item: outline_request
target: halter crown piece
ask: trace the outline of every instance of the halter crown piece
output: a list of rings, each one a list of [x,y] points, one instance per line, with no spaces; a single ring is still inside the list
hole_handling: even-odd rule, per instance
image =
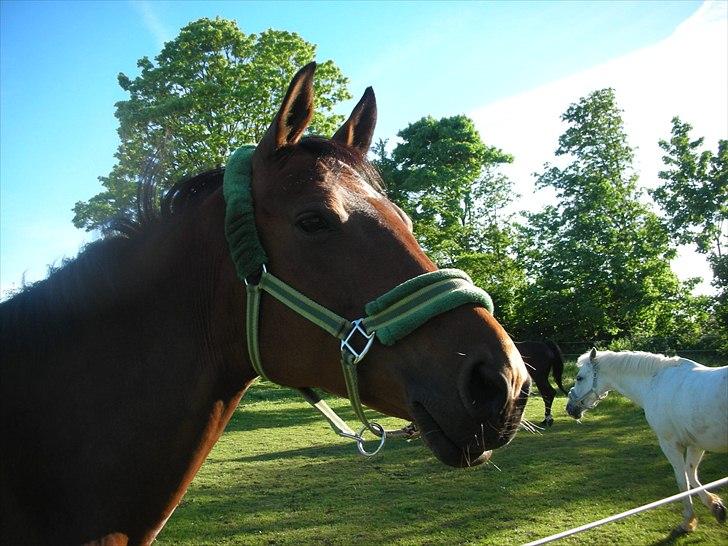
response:
[[[341,363],[349,399],[356,415],[364,426],[356,433],[342,421],[312,389],[298,389],[307,401],[322,413],[337,434],[355,440],[360,452],[365,455],[373,455],[381,449],[388,435],[412,438],[418,434],[413,424],[398,431],[386,431],[379,423],[369,421],[364,413],[359,394],[356,367],[367,353],[375,339],[388,346],[404,337],[433,317],[462,305],[470,303],[481,305],[493,314],[493,301],[486,292],[474,285],[466,273],[456,269],[444,269],[419,275],[402,283],[365,306],[366,316],[353,320],[346,319],[315,302],[271,274],[266,268],[267,256],[259,240],[255,225],[251,190],[252,176],[252,157],[255,147],[247,144],[234,152],[229,160],[224,173],[223,192],[226,203],[225,231],[230,251],[238,276],[246,284],[246,338],[251,364],[260,376],[267,379],[262,364],[258,342],[259,313],[261,293],[266,292],[297,313],[323,329],[341,341]],[[379,446],[372,453],[365,450],[362,435],[367,429],[380,438]],[[253,284],[249,279],[260,273],[258,282]]]

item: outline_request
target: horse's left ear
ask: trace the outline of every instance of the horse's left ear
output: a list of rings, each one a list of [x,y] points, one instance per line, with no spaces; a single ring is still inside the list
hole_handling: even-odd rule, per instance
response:
[[[597,349],[594,347],[592,347],[589,358],[590,358],[590,361],[594,361],[596,359],[597,355]]]
[[[377,112],[376,99],[372,88],[368,87],[365,91],[362,97],[353,110],[349,118],[338,130],[331,139],[351,147],[356,148],[364,154],[368,152],[372,139],[377,117]]]
[[[271,153],[287,145],[294,145],[300,140],[313,115],[314,109],[314,102],[313,79],[316,66],[316,62],[311,62],[303,67],[294,75],[278,112],[275,118],[258,145],[258,149],[265,153]]]

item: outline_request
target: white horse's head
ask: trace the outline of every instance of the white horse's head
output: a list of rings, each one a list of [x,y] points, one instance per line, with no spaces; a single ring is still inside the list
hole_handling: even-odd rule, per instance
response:
[[[580,356],[577,362],[579,370],[577,375],[575,384],[569,391],[566,410],[569,415],[576,419],[580,419],[584,412],[595,407],[599,402],[607,396],[608,392],[599,382],[598,375],[599,375],[598,354],[596,348],[592,348],[591,351]]]

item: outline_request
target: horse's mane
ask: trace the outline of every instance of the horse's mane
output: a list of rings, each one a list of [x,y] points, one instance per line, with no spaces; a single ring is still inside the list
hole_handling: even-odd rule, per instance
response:
[[[48,343],[72,335],[76,318],[97,316],[111,304],[122,299],[122,276],[128,269],[131,255],[142,241],[170,223],[171,219],[181,217],[222,184],[222,169],[216,169],[183,180],[167,191],[158,204],[154,198],[154,182],[150,180],[140,181],[138,207],[135,218],[123,217],[112,220],[102,238],[84,246],[75,259],[64,259],[60,266],[49,268],[49,277],[26,286],[18,293],[0,304],[0,323],[4,348],[39,342],[41,337]]]
[[[640,351],[622,351],[618,352],[610,351],[599,351],[597,354],[597,361],[599,366],[611,369],[617,369],[625,372],[653,374],[663,369],[673,367],[685,362],[685,359],[678,356],[669,357],[664,355]],[[579,357],[577,365],[581,367],[584,363],[589,361],[589,353],[586,353]]]
[[[112,219],[109,223],[102,238],[85,246],[75,259],[65,259],[59,267],[50,268],[46,279],[28,285],[5,302],[0,303],[0,321],[3,343],[26,333],[30,339],[36,337],[38,325],[55,319],[60,329],[57,333],[68,330],[67,316],[92,316],[112,302],[119,300],[120,273],[126,270],[131,253],[145,240],[196,209],[205,198],[222,186],[224,169],[219,167],[185,179],[174,185],[158,200],[155,177],[149,176],[139,181],[136,213]],[[340,160],[351,166],[377,191],[384,193],[383,185],[377,171],[364,156],[351,148],[321,137],[305,137],[298,145],[309,153]],[[282,149],[282,155],[293,151]]]
[[[138,190],[138,210],[136,218],[123,217],[112,221],[110,231],[129,237],[140,236],[154,226],[182,213],[219,188],[222,183],[225,169],[221,167],[185,179],[172,186],[161,199],[157,208],[154,197],[156,190],[153,176],[142,181]],[[352,167],[368,183],[377,191],[384,194],[384,186],[377,170],[365,157],[354,149],[325,138],[316,136],[310,136],[302,139],[297,146],[311,154],[342,161]],[[278,159],[285,159],[297,147],[289,146],[278,151]]]

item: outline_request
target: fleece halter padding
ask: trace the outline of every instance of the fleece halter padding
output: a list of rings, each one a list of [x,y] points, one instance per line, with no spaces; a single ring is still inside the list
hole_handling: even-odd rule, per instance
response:
[[[388,346],[412,332],[431,318],[465,304],[471,303],[481,305],[493,314],[493,305],[491,297],[483,290],[474,285],[466,273],[457,269],[442,269],[415,277],[404,282],[365,306],[367,316],[362,322],[367,331],[374,332],[381,343]]]
[[[225,232],[231,254],[238,276],[242,280],[260,271],[261,266],[267,262],[268,258],[260,242],[256,229],[252,198],[252,156],[255,149],[255,145],[244,145],[231,155],[225,170],[223,181],[223,193],[226,204],[225,219]]]

